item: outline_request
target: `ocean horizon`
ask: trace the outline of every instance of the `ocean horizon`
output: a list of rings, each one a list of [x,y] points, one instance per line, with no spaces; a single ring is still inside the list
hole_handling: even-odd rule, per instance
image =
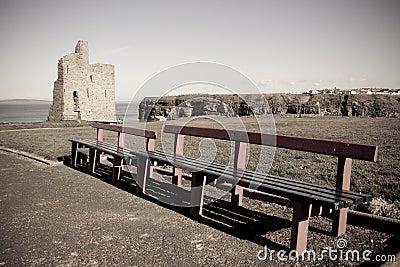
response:
[[[41,102],[39,103],[0,103],[0,122],[42,122],[47,121],[48,116],[50,107],[52,103],[50,102]],[[126,110],[129,104],[128,102],[116,102],[116,119],[120,118],[124,120],[125,116]],[[130,120],[138,120],[138,105],[136,104],[133,109],[131,107],[127,116],[129,116]]]

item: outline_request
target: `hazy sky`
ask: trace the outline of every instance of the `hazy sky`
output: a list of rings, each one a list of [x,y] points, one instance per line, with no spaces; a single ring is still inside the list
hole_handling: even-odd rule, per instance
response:
[[[0,0],[0,49],[1,53],[0,68],[0,99],[17,98],[52,99],[53,82],[57,79],[57,62],[60,57],[73,52],[78,39],[88,40],[90,50],[90,63],[108,63],[116,65],[116,100],[129,100],[135,92],[149,77],[170,66],[189,61],[211,61],[228,65],[244,73],[260,86],[263,92],[277,92],[336,87],[345,88],[370,87],[400,88],[400,0],[379,0],[293,1],[175,1],[169,0],[147,1],[36,1]]]

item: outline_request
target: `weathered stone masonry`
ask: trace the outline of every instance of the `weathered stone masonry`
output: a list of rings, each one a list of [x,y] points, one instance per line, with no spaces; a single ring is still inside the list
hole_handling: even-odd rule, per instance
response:
[[[75,53],[70,54],[63,57],[58,61],[58,79],[54,82],[53,95],[53,103],[49,112],[49,121],[79,120],[94,121],[115,121],[115,89],[114,66],[109,64],[89,64],[89,55],[88,42],[79,40],[75,48]]]

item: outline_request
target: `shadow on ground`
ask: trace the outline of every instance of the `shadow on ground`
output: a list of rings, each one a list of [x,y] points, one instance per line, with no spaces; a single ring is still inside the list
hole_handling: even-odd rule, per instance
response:
[[[238,238],[248,240],[262,246],[267,246],[275,251],[282,250],[289,252],[289,248],[281,244],[275,242],[265,237],[266,234],[282,229],[291,227],[291,222],[290,220],[233,205],[228,201],[219,199],[210,201],[212,199],[205,199],[209,203],[203,207],[203,214],[198,218],[191,218],[188,211],[190,202],[190,191],[172,184],[166,180],[154,179],[148,179],[146,187],[146,194],[136,194],[135,174],[126,171],[122,171],[120,180],[115,184],[111,184],[111,179],[112,167],[105,164],[99,164],[96,168],[95,173],[89,174],[106,183],[151,202],[197,221],[198,222]],[[394,255],[400,252],[400,236],[394,236],[387,241],[386,248],[371,256],[371,259],[377,255]],[[79,152],[77,169],[88,174],[88,169],[86,155]],[[326,235],[330,235],[328,231],[310,226],[308,230]],[[63,161],[64,165],[71,167],[70,156],[59,157],[58,161]],[[381,266],[380,262],[365,262],[359,266]]]

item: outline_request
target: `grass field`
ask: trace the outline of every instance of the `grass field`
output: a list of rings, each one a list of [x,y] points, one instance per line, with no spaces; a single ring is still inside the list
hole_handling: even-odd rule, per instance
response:
[[[375,197],[381,197],[391,203],[399,203],[400,197],[400,154],[400,119],[372,118],[315,117],[311,118],[290,118],[276,117],[275,121],[277,134],[315,138],[366,144],[379,146],[378,163],[354,160],[351,184],[352,190],[371,194]],[[50,125],[43,124],[0,124],[0,145],[28,152],[54,160],[61,157],[70,155],[70,147],[69,138],[95,138],[97,132],[86,125],[77,128],[75,124],[59,125]],[[335,181],[337,158],[281,149],[276,150],[269,173],[317,183],[334,185]],[[185,143],[185,149],[191,156],[203,156],[208,153],[215,154],[216,161],[223,163],[229,162],[230,145],[225,142],[210,143],[216,149],[206,150],[198,149],[199,140],[195,138],[186,138]],[[248,167],[253,169],[261,162],[261,169],[268,171],[269,155],[259,155],[259,147],[251,147]],[[256,124],[253,118],[241,118],[249,131],[257,130]],[[218,127],[217,123],[212,123],[208,120],[195,120],[191,123],[197,125]],[[147,123],[146,128],[160,131],[163,122]],[[53,129],[24,130],[21,128],[31,128],[48,127]],[[105,137],[109,141],[116,141],[116,136],[111,134]],[[235,124],[228,124],[228,128],[235,128]],[[171,147],[171,142],[167,140],[167,146]],[[159,139],[156,147],[161,148]],[[202,142],[203,145],[208,142]]]

